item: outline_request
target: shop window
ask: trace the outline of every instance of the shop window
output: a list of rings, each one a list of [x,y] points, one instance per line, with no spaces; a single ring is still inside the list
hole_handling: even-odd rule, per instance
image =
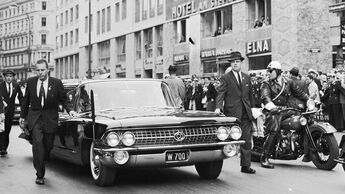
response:
[[[186,20],[180,20],[182,21],[177,21],[173,24],[176,24],[174,25],[175,29],[176,41],[177,43],[181,43],[186,42],[186,33],[187,31]]]
[[[249,59],[249,70],[255,70],[266,69],[268,64],[271,62],[271,55],[264,55],[266,56],[261,56],[251,57],[247,58]]]
[[[151,58],[153,57],[153,53],[152,42],[153,44],[152,37],[152,30],[151,28],[144,31],[144,33],[145,41],[144,39],[145,43],[144,47],[145,49],[145,56],[146,54],[145,58]]]
[[[217,66],[216,61],[211,61],[213,62],[203,62],[203,72],[206,73],[217,73]]]
[[[157,39],[157,56],[163,56],[163,26],[158,26],[160,27],[157,27],[156,37]]]
[[[250,0],[246,1],[248,2],[249,20],[249,28],[258,28],[266,26],[271,25],[271,0]]]
[[[99,58],[98,61],[98,65],[103,68],[103,69],[110,66],[110,41],[108,40],[100,43],[98,43],[98,54]]]
[[[136,32],[135,35],[135,43],[136,45],[135,44],[136,50],[136,60],[140,60],[141,58],[141,32],[139,31],[140,32]]]
[[[126,60],[126,37],[124,36],[117,38],[117,59],[118,63],[125,62]]]
[[[183,75],[189,75],[189,64],[177,64],[176,66],[177,72],[176,70],[176,75],[180,76]]]
[[[218,36],[224,34],[230,33],[232,30],[232,6],[227,6],[227,7],[213,11],[205,13],[202,16],[203,20],[203,37]]]

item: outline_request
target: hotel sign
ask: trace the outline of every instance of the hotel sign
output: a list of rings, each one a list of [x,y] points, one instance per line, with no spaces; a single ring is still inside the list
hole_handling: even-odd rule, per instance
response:
[[[271,39],[266,39],[264,40],[260,40],[251,42],[247,42],[246,45],[246,49],[247,55],[259,54],[264,53],[271,52]]]
[[[220,56],[229,55],[232,51],[232,49],[231,48],[225,49],[218,49],[214,48],[212,49],[202,50],[200,54],[200,57],[203,58],[215,57]]]
[[[344,11],[345,9],[345,3],[337,3],[339,4],[330,5],[329,7],[329,11],[332,12],[337,12]]]
[[[205,11],[210,9],[215,8],[238,1],[239,0],[188,0],[190,1],[182,0],[166,0],[166,18],[167,20],[180,18],[183,17],[199,12]]]

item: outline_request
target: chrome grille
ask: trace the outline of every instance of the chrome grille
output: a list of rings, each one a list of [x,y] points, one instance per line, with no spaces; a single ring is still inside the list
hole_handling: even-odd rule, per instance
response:
[[[182,128],[158,129],[144,130],[140,130],[132,131],[136,137],[136,141],[135,145],[166,145],[191,144],[212,143],[217,141],[216,133],[217,127],[213,126],[208,127],[194,127]],[[179,132],[182,132],[185,136],[184,140],[178,142],[174,137],[174,135]]]

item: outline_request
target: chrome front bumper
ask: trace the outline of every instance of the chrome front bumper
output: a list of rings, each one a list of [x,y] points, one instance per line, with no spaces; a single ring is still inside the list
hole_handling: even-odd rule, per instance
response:
[[[222,142],[206,144],[177,145],[163,146],[142,147],[114,148],[107,148],[103,149],[99,148],[94,148],[100,157],[100,162],[104,165],[112,167],[149,167],[147,166],[165,167],[182,166],[193,165],[200,162],[207,162],[221,160],[228,158],[223,151],[224,146],[229,145],[236,145],[236,156],[239,152],[239,147],[246,142],[240,139],[240,141]],[[173,151],[175,150],[190,150],[190,156],[188,160],[184,161],[166,162],[166,151]],[[126,164],[122,165],[115,163],[113,156],[116,151],[129,151],[129,159]]]

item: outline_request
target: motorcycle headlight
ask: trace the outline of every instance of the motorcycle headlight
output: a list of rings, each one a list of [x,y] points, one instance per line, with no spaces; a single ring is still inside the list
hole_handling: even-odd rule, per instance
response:
[[[310,99],[307,101],[307,109],[310,111],[314,110],[316,106],[315,103],[315,101]]]
[[[106,138],[106,142],[109,146],[113,147],[117,146],[120,142],[119,136],[114,132],[112,132],[108,134]]]
[[[230,137],[235,140],[241,139],[240,138],[242,135],[242,131],[240,127],[238,126],[232,126],[230,130]]]
[[[135,137],[133,133],[129,132],[125,132],[123,135],[121,140],[124,145],[127,146],[132,146],[135,142]]]
[[[301,117],[300,120],[301,125],[304,126],[307,124],[307,119],[305,117]]]
[[[229,128],[222,126],[218,128],[217,131],[217,138],[222,141],[226,140],[229,136],[230,132]]]

